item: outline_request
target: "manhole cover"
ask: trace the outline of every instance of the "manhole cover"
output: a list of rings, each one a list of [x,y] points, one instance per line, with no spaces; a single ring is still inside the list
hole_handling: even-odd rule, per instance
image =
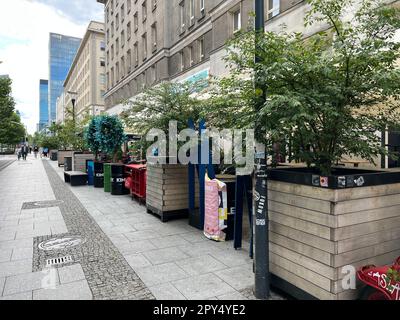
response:
[[[23,210],[30,209],[46,208],[59,206],[64,202],[61,200],[49,200],[47,201],[43,201],[29,202],[23,203],[22,208]]]
[[[46,260],[46,267],[57,265],[65,264],[73,261],[71,256],[66,256],[64,257],[60,257],[49,259]]]
[[[66,236],[68,237],[57,238],[53,238],[42,242],[38,245],[39,249],[46,251],[59,250],[67,249],[73,247],[80,245],[86,242],[85,241],[85,240],[78,236]]]

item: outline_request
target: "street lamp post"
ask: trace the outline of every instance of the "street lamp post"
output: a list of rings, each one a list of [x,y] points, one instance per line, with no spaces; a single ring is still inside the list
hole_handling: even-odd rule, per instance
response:
[[[267,167],[266,150],[261,155],[257,154],[257,166],[255,174],[256,177],[254,213],[254,218],[255,258],[254,266],[255,276],[255,294],[256,298],[265,300],[269,298],[270,294],[269,252],[269,232],[268,209],[267,176]],[[255,29],[256,33],[255,40],[255,64],[261,62],[260,58],[257,54],[258,38],[257,33],[264,32],[265,25],[264,14],[264,0],[255,0]],[[265,96],[260,79],[258,70],[255,70],[255,91],[258,97],[256,100],[255,110],[258,111],[262,106],[265,101]]]
[[[77,94],[77,92],[69,91],[68,90],[68,94],[71,96],[72,108],[72,112],[73,122],[75,126],[75,106]]]

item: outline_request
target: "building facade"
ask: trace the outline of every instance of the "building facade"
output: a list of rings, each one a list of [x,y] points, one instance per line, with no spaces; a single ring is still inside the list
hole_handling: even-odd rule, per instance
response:
[[[65,80],[74,58],[81,43],[81,39],[73,37],[52,33],[50,33],[49,46],[49,91],[48,98],[49,120],[49,124],[50,124],[56,121],[56,105],[57,99],[63,91],[63,84]]]
[[[64,91],[57,99],[56,104],[56,123],[58,124],[62,124],[65,122],[66,118],[66,96]]]
[[[49,92],[48,87],[48,80],[44,80],[42,79],[40,80],[39,89],[39,117],[38,130],[39,132],[43,130],[44,128],[48,126],[49,122],[49,109],[48,100],[49,102],[48,95]]]
[[[65,108],[72,109],[72,99],[75,99],[75,115],[78,119],[88,115],[99,115],[104,109],[104,96],[106,88],[106,64],[105,49],[106,51],[105,38],[104,23],[92,21],[89,25],[69,71],[64,82],[64,96],[63,101]],[[66,113],[60,111],[61,115]]]
[[[225,48],[226,41],[242,28],[247,28],[251,22],[251,14],[254,10],[254,0],[171,0],[167,1],[147,0],[96,0],[105,5],[106,55],[106,73],[107,83],[105,97],[105,107],[108,113],[117,114],[122,111],[123,107],[122,101],[132,98],[146,88],[162,81],[180,81],[206,78],[210,76],[223,76],[229,72],[225,66],[223,59],[226,53]],[[299,6],[306,6],[303,0],[265,0],[266,20],[274,20],[278,16]],[[297,24],[303,24],[299,20]]]

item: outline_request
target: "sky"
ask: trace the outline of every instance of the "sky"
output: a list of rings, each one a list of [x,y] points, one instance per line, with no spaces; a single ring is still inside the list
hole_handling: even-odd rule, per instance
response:
[[[16,104],[16,109],[20,112],[22,121],[27,127],[29,133],[33,134],[36,130],[36,125],[39,120],[39,79],[48,79],[48,47],[49,33],[52,32],[82,38],[88,25],[91,20],[104,21],[103,11],[105,7],[94,0],[0,0],[0,62],[0,75],[8,74],[13,81],[12,91]]]

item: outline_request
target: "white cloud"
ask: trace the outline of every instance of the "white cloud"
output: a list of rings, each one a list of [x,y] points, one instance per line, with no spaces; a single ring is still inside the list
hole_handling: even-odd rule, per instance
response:
[[[33,133],[36,129],[36,125],[39,119],[39,79],[48,79],[48,48],[49,32],[53,32],[82,38],[89,21],[85,23],[76,23],[70,20],[62,12],[53,7],[44,4],[29,0],[18,0],[6,1],[2,0],[0,6],[0,61],[4,61],[0,66],[0,74],[9,74],[13,82],[13,95],[17,103],[16,107],[22,114],[23,121],[28,127],[28,132]]]

